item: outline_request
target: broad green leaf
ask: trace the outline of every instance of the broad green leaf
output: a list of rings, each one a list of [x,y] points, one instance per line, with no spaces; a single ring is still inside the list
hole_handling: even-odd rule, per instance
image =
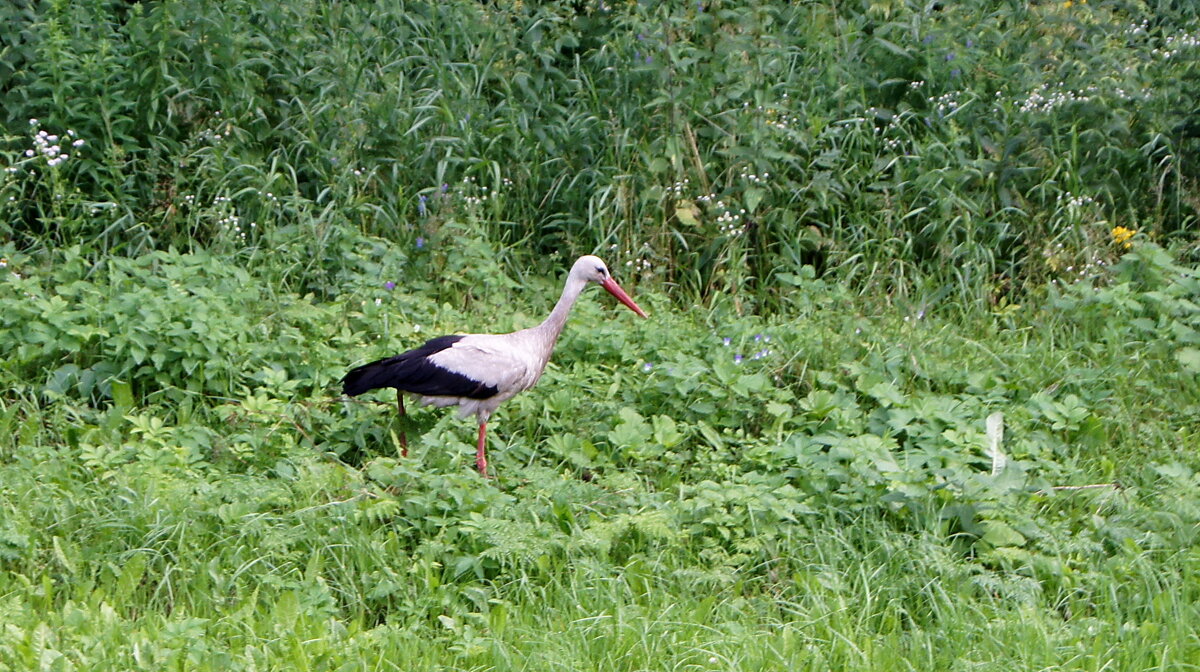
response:
[[[725,446],[724,442],[714,428],[702,420],[697,422],[697,426],[701,434],[712,447],[718,450],[724,450]]]
[[[131,384],[124,381],[112,380],[110,383],[111,396],[119,412],[125,413],[132,409],[134,402]]]
[[[752,214],[756,212],[758,206],[765,195],[764,189],[756,187],[750,187],[745,190],[743,197],[747,212]]]
[[[684,436],[678,431],[676,423],[670,416],[662,415],[655,415],[652,419],[654,440],[664,447],[670,449],[678,443]]]
[[[1184,370],[1193,373],[1200,373],[1200,349],[1189,347],[1185,347],[1175,352],[1175,357]]]
[[[677,219],[682,223],[688,226],[696,227],[700,225],[699,217],[699,210],[692,201],[682,200],[676,203],[674,212]]]
[[[608,433],[608,437],[615,445],[625,447],[637,447],[648,443],[652,437],[652,430],[650,425],[639,413],[627,407],[621,409],[618,414],[622,421],[615,428]]]
[[[768,414],[778,417],[792,416],[792,408],[790,405],[777,402],[772,400],[766,404],[766,410]]]
[[[995,547],[1022,546],[1026,543],[1026,538],[1021,534],[1006,523],[993,520],[983,522],[984,533],[982,536],[982,540]]]

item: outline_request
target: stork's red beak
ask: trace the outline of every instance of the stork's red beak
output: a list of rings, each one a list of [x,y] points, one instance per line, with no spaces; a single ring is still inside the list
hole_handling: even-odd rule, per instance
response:
[[[603,288],[632,310],[641,317],[645,318],[648,316],[617,283],[610,275],[599,283]]]

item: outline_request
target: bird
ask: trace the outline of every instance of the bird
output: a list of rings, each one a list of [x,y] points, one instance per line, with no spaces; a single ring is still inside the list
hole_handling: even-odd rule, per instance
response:
[[[572,266],[559,299],[546,319],[536,326],[504,334],[466,334],[439,336],[401,354],[380,359],[351,369],[341,380],[344,395],[353,397],[375,389],[396,388],[398,413],[405,416],[403,396],[407,393],[416,396],[420,404],[438,407],[457,406],[460,418],[476,415],[478,423],[476,466],[482,477],[488,478],[486,451],[486,429],[489,418],[501,403],[535,386],[543,372],[574,304],[589,283],[595,282],[643,319],[648,315],[617,283],[602,260],[594,255],[583,255]],[[401,433],[402,455],[407,455],[407,438]]]

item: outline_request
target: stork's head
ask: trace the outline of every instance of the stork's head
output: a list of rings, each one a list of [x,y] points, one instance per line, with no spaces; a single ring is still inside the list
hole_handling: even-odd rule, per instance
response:
[[[579,258],[573,266],[570,274],[598,284],[641,317],[646,318],[646,314],[616,282],[612,277],[605,263],[598,257],[591,255],[586,255]]]

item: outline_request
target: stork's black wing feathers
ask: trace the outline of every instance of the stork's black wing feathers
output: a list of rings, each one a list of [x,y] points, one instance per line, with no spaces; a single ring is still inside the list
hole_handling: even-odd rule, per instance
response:
[[[342,380],[344,395],[356,396],[372,389],[389,387],[408,392],[428,396],[448,396],[484,399],[497,395],[498,389],[436,365],[429,361],[429,357],[452,346],[464,337],[460,335],[436,337],[419,347],[395,356],[382,359],[351,369]]]

